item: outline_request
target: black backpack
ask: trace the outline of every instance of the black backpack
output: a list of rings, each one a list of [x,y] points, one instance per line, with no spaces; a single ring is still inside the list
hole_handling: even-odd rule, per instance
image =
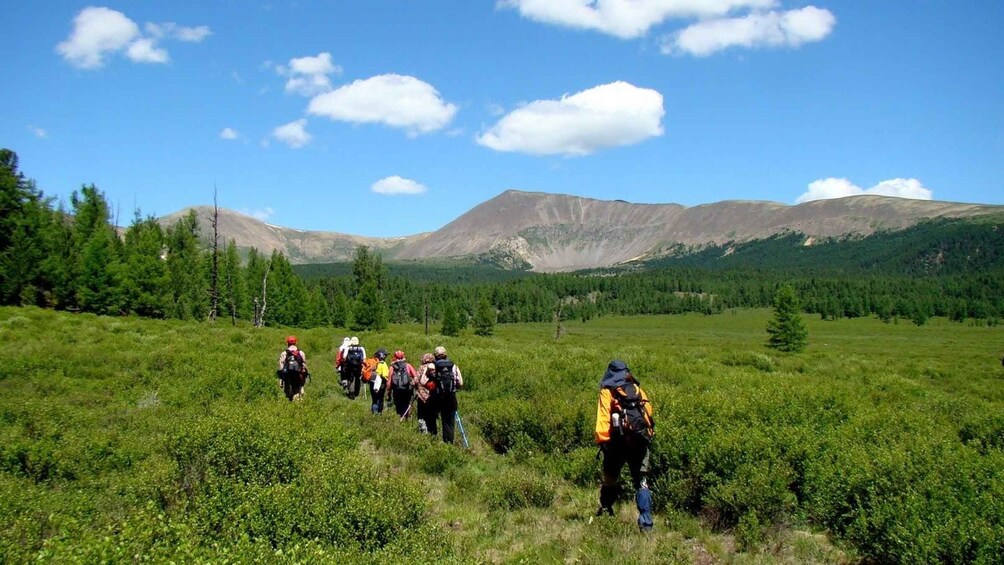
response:
[[[288,378],[295,377],[301,377],[305,370],[302,354],[298,351],[287,349],[282,372],[284,377]]]
[[[408,373],[406,361],[397,361],[392,364],[393,370],[391,381],[392,387],[396,390],[406,390],[411,388],[411,380]]]
[[[435,360],[435,373],[436,391],[443,396],[454,396],[457,389],[453,371],[454,369],[454,363],[448,359]]]
[[[361,371],[364,360],[364,357],[362,348],[358,346],[350,346],[346,352],[345,358],[343,362],[344,367],[348,368],[351,374],[355,374],[356,372]]]
[[[624,438],[631,444],[639,444],[646,445],[650,442],[654,432],[655,422],[648,413],[645,406],[649,402],[641,397],[640,388],[634,383],[627,383],[621,387],[611,388],[612,395],[617,401],[620,407],[621,417],[621,431]]]

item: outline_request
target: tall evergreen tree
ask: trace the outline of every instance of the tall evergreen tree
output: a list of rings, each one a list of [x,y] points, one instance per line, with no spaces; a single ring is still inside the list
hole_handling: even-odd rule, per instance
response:
[[[778,290],[775,298],[774,309],[774,318],[767,323],[767,331],[769,335],[768,346],[786,352],[798,352],[804,350],[808,342],[808,333],[800,314],[797,298],[794,290],[789,284],[784,284]]]
[[[165,317],[170,303],[167,268],[164,260],[165,238],[160,224],[152,217],[142,219],[138,210],[133,222],[125,234],[122,280],[125,306],[128,310],[142,316],[153,317]]]
[[[248,297],[245,276],[242,270],[239,255],[235,240],[229,240],[221,264],[221,270],[220,274],[222,293],[222,303],[227,315],[231,318],[233,324],[237,324],[235,320],[247,318],[247,307]]]
[[[461,330],[461,324],[457,305],[452,302],[448,302],[444,307],[441,331],[442,335],[455,337],[458,336]]]
[[[351,329],[356,330],[379,330],[387,327],[387,309],[379,294],[376,281],[372,280],[365,283],[361,288],[357,296],[353,309]]]
[[[338,289],[335,294],[332,305],[331,319],[331,323],[334,327],[343,328],[349,327],[351,315],[351,305],[348,298],[342,289]]]
[[[474,333],[479,336],[488,337],[493,334],[497,316],[496,310],[486,295],[483,294],[479,302],[473,321],[474,329]]]
[[[182,319],[202,319],[208,307],[208,292],[207,271],[203,254],[200,247],[198,219],[193,209],[183,217],[167,230],[167,266],[171,295],[170,316]]]

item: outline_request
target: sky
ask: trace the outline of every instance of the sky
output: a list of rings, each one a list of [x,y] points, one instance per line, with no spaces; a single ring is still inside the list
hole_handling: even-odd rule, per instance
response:
[[[6,82],[0,93],[0,145],[18,153],[21,169],[46,194],[64,201],[83,185],[96,184],[126,224],[136,210],[159,217],[191,205],[218,204],[280,226],[393,238],[437,229],[479,204],[509,189],[648,203],[706,204],[724,200],[767,200],[790,204],[862,193],[961,202],[1004,204],[1004,33],[1004,2],[963,0],[805,1],[771,0],[203,0],[87,2],[48,0],[5,5],[0,32]]]

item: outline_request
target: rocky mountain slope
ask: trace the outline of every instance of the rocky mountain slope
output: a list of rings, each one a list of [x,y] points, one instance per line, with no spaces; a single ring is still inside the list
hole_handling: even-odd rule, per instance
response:
[[[382,251],[387,259],[418,259],[489,255],[516,264],[528,264],[537,271],[561,271],[608,266],[637,258],[655,256],[669,249],[698,248],[704,245],[758,239],[787,231],[800,232],[811,238],[840,236],[853,233],[866,235],[879,230],[903,229],[931,217],[961,217],[1004,212],[1004,206],[913,200],[876,196],[860,196],[810,202],[793,206],[763,201],[727,201],[690,207],[673,204],[642,204],[511,190],[481,204],[434,232],[401,238],[371,238],[326,232],[311,232],[273,226],[241,214],[221,211],[220,232],[225,239],[235,238],[240,247],[255,247],[262,251],[281,250],[297,263],[315,263],[345,260],[351,256],[356,245],[366,245]],[[212,208],[201,207],[197,209],[204,234],[210,232],[208,221]],[[167,223],[181,213],[162,219]]]

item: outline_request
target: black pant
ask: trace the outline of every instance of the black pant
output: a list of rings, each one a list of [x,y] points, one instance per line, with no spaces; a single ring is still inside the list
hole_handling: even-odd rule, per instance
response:
[[[646,478],[648,473],[649,459],[648,445],[639,445],[629,446],[622,440],[615,440],[610,441],[605,447],[602,468],[602,478],[600,494],[600,503],[602,507],[611,507],[617,498],[620,491],[618,484],[619,476],[626,462],[628,466],[633,485],[635,489],[647,488]]]
[[[437,399],[438,408],[438,412],[442,420],[442,436],[445,443],[454,443],[455,426],[458,403],[455,395],[442,396]],[[434,434],[437,433],[433,430],[429,430]]]
[[[350,399],[355,399],[359,394],[361,390],[361,370],[353,371],[347,368],[343,368],[343,374],[342,378],[347,381],[346,394]]]
[[[372,380],[368,383],[371,400],[371,411],[374,413],[382,413],[384,406],[384,398],[386,394],[387,379],[381,379],[381,388],[374,388],[374,381]]]
[[[410,387],[406,389],[392,389],[392,395],[397,415],[400,417],[404,416],[413,398],[413,391]]]
[[[426,431],[433,435],[437,434],[437,426],[436,422],[438,417],[438,412],[436,409],[435,399],[430,397],[425,401],[419,400],[416,405],[418,418],[425,423]]]

